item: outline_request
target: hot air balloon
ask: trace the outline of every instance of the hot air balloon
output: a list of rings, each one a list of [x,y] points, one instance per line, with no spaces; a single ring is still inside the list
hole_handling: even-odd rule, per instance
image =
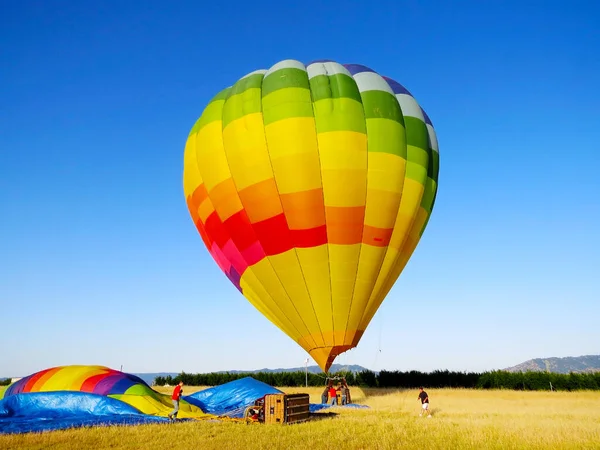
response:
[[[401,84],[361,65],[319,61],[306,65],[296,60],[282,60],[267,70],[253,71],[213,97],[191,130],[185,146],[183,178],[184,192],[189,212],[211,256],[237,289],[267,318],[305,349],[326,373],[337,355],[357,346],[367,326],[411,257],[427,224],[436,198],[439,161],[437,141],[432,123],[415,99]]]

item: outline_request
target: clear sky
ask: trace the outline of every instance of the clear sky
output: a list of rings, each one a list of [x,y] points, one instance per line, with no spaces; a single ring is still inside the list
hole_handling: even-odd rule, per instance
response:
[[[108,1],[90,2],[5,0],[0,5],[0,310],[1,325],[0,376],[17,376],[63,364],[102,364],[132,372],[167,371],[196,372],[302,366],[307,354],[252,307],[229,282],[210,257],[188,214],[182,188],[183,149],[188,133],[209,98],[245,74],[288,58],[307,62],[318,59],[364,64],[405,84],[428,113],[437,129],[441,154],[440,188],[432,219],[410,263],[383,304],[357,348],[339,357],[337,363],[362,365],[375,370],[485,370],[510,366],[531,358],[600,354],[600,147],[600,7],[595,1],[361,1],[244,2]]]

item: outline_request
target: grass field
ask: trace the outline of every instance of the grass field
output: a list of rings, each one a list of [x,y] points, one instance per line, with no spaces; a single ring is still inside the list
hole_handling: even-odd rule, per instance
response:
[[[49,448],[80,449],[262,449],[398,449],[600,449],[600,392],[529,392],[446,389],[427,389],[431,402],[433,419],[419,417],[418,391],[386,390],[352,388],[353,402],[369,405],[370,409],[355,410],[336,408],[312,421],[293,425],[267,425],[230,422],[191,422],[130,427],[107,427],[68,430],[37,434],[0,436],[0,449]],[[321,388],[282,388],[286,393],[309,392],[312,402],[320,402]],[[189,394],[199,389],[186,387],[184,393]],[[163,392],[169,392],[171,388],[157,388]]]

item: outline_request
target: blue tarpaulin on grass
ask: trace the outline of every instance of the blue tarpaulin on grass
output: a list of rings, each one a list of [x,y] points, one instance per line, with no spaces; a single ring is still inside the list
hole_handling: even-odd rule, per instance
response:
[[[251,377],[246,377],[201,391],[200,391],[185,397],[185,400],[194,405],[199,407],[205,412],[221,416],[236,417],[242,417],[246,407],[253,405],[255,401],[267,394],[282,394],[283,392],[265,383],[258,381]]]
[[[238,418],[243,416],[244,410],[249,406],[253,405],[256,400],[261,398],[267,394],[282,394],[283,392],[265,383],[258,381],[251,377],[246,377],[241,379],[237,380],[214,387],[184,397],[186,401],[199,407],[204,411],[211,414]],[[315,412],[331,407],[327,404],[310,404],[310,412]],[[343,406],[345,408],[369,408],[365,405],[350,404]]]
[[[113,425],[128,425],[150,423],[168,422],[167,418],[142,414],[135,408],[119,400],[100,395],[73,391],[55,391],[53,392],[44,392],[28,393],[13,395],[0,400],[0,434],[9,434],[48,431],[75,427]]]

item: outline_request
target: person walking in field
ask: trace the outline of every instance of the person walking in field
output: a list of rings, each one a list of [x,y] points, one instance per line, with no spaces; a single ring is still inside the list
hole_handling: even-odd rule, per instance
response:
[[[183,390],[182,388],[184,384],[181,380],[176,387],[175,385],[175,387],[172,394],[172,400],[174,407],[173,411],[172,411],[168,414],[168,418],[172,421],[176,420],[179,408],[179,403]]]
[[[419,387],[419,394],[417,398],[419,400],[421,400],[422,406],[422,410],[418,416],[422,416],[424,411],[428,412],[427,413],[427,417],[431,419],[431,413],[429,410],[429,400],[428,395],[426,391],[424,391],[423,387]]]

